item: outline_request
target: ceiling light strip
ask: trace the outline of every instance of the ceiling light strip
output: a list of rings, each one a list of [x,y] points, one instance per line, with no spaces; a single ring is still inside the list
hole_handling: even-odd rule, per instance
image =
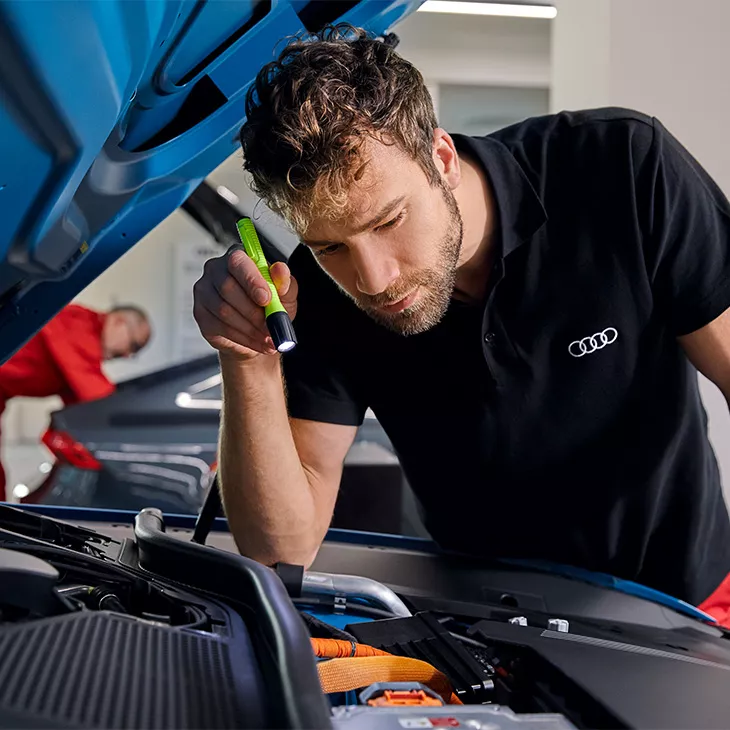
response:
[[[443,13],[473,15],[550,19],[556,18],[557,13],[556,7],[548,5],[530,5],[449,0],[428,0],[418,8],[418,12]]]

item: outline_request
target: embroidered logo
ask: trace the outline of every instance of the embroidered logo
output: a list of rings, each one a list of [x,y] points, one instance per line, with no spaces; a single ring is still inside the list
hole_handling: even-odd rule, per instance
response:
[[[578,358],[595,352],[617,341],[618,333],[615,328],[609,327],[603,331],[570,343],[569,348],[569,353],[574,357]]]

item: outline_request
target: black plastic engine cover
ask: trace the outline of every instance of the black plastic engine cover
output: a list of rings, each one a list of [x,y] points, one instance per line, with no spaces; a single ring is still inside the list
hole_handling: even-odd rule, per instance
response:
[[[265,694],[249,637],[242,623],[226,637],[164,626],[113,613],[88,611],[0,627],[0,727],[7,728],[201,728],[260,728],[267,725],[261,701]]]

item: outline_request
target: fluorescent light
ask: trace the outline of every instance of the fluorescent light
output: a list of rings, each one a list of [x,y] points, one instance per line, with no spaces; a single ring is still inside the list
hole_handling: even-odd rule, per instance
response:
[[[44,462],[40,464],[38,468],[41,473],[46,474],[50,473],[52,469],[52,464],[48,462]]]
[[[557,10],[554,6],[544,5],[530,5],[484,2],[447,0],[428,0],[418,8],[418,12],[446,13],[459,14],[510,17],[551,19],[556,18]]]
[[[176,395],[175,401],[175,405],[181,408],[189,408],[191,403],[192,399],[191,395],[187,392],[181,392]]]
[[[217,193],[226,200],[233,205],[237,205],[240,201],[238,196],[232,191],[228,188],[220,184],[216,189]]]
[[[30,493],[29,488],[24,484],[16,484],[13,489],[13,493],[15,497],[21,499],[27,497]]]

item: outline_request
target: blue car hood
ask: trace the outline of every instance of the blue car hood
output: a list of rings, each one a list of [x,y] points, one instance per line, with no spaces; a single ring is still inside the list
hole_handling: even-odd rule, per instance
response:
[[[275,48],[283,38],[303,30],[316,30],[329,22],[346,21],[381,35],[419,6],[423,0],[39,0],[0,0],[0,362],[4,361],[77,294],[183,202],[204,177],[236,150],[238,130],[244,120],[245,92],[261,66],[275,57]]]

